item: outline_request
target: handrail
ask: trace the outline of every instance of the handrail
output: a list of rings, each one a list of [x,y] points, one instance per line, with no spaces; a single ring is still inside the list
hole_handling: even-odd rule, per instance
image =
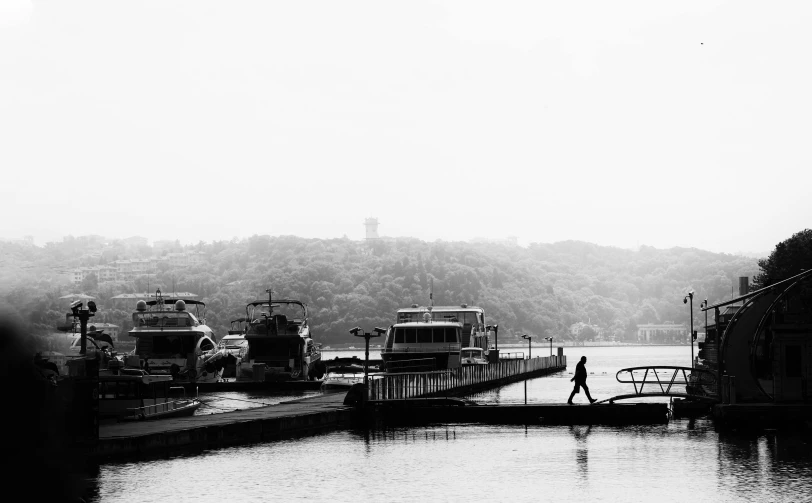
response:
[[[704,391],[708,386],[716,390],[716,373],[710,370],[678,366],[663,366],[655,365],[626,368],[619,370],[616,374],[617,382],[625,384],[633,384],[635,392],[631,394],[618,395],[595,403],[612,403],[616,400],[632,398],[661,396],[680,397],[710,401],[718,401],[717,396]],[[686,386],[686,391],[673,390],[674,386]],[[648,383],[649,388],[654,387],[654,391],[643,391]],[[692,392],[689,387],[701,391],[700,393]],[[621,377],[621,374],[628,374],[628,376]],[[669,376],[660,378],[662,374]]]

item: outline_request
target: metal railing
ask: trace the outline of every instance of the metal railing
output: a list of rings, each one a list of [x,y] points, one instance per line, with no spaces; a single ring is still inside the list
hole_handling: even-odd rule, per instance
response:
[[[467,366],[430,373],[410,373],[386,375],[369,383],[368,399],[374,401],[407,399],[450,394],[456,390],[516,377],[541,370],[562,368],[566,368],[566,356],[553,356],[528,359],[513,359],[486,365]]]
[[[418,358],[420,359],[396,360],[391,360],[386,365],[386,369],[388,373],[404,373],[427,372],[436,371],[437,363],[436,358]]]
[[[714,402],[718,401],[716,376],[713,371],[695,368],[674,366],[645,366],[622,369],[616,373],[616,378],[619,383],[634,384],[634,393],[620,395],[602,400],[596,403],[613,403],[617,400],[645,397],[681,397]]]

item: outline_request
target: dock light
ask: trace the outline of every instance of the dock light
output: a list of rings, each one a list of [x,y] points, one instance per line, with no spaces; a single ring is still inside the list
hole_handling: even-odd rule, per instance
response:
[[[527,340],[528,342],[528,358],[532,358],[532,336],[523,333],[522,338]]]
[[[91,300],[90,302],[89,300],[87,306],[90,312],[93,313],[97,312],[97,307],[94,301]]]
[[[387,331],[376,326],[373,330],[374,333],[365,332],[359,327],[353,327],[355,328],[348,330],[353,336],[364,337],[365,341],[365,353],[364,376],[364,389],[363,402],[366,403],[369,394],[368,389],[368,371],[369,349],[369,340],[373,337],[379,337]]]
[[[545,337],[544,339],[549,341],[550,343],[550,355],[552,358],[553,354],[552,345],[553,341],[553,337]]]
[[[694,291],[690,290],[683,300],[684,304],[690,303],[690,324],[689,341],[691,345],[691,368],[694,368],[694,357],[693,342],[694,338],[693,321],[693,301]]]

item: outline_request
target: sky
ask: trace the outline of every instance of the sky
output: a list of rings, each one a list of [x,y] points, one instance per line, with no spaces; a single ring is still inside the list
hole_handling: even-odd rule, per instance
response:
[[[812,39],[812,4],[805,2],[478,2],[474,1],[336,2],[169,0],[110,1],[2,0],[0,10],[0,237],[34,236],[37,245],[69,235],[98,234],[117,239],[134,235],[193,243],[259,234],[364,238],[364,218],[378,217],[380,236],[410,236],[429,241],[516,236],[521,244],[578,240],[619,247],[693,247],[719,252],[768,252],[779,242],[811,225],[812,66],[808,63]]]

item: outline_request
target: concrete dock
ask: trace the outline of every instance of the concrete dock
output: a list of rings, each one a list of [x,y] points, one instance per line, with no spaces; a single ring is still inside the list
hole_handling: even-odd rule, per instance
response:
[[[390,424],[456,423],[578,425],[621,425],[666,424],[668,420],[668,403],[637,403],[586,405],[550,404],[512,404],[488,405],[441,403],[421,402],[416,400],[411,403],[376,403],[371,405],[366,414],[368,420]]]
[[[99,426],[99,439],[92,456],[100,461],[125,458],[135,458],[147,456],[162,456],[234,445],[276,440],[320,433],[349,425],[353,414],[353,408],[343,406],[344,393],[334,393],[262,407],[225,413],[148,421],[115,423]]]

